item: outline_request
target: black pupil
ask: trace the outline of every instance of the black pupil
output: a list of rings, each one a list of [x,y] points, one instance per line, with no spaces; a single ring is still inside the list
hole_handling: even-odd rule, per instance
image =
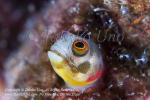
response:
[[[84,46],[83,42],[78,42],[74,45],[79,48],[83,48]]]

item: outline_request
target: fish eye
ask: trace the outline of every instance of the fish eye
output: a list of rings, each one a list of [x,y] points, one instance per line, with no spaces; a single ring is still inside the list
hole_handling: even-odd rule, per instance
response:
[[[75,40],[72,45],[72,50],[74,54],[74,55],[78,56],[82,56],[86,54],[87,53],[89,49],[89,45],[88,45],[87,41],[83,40]]]

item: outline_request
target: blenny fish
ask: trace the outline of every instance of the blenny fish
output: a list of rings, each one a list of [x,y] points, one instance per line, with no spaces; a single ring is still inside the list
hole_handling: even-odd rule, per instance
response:
[[[79,36],[73,34],[69,32],[64,32],[62,36],[51,46],[49,51],[48,52],[48,56],[50,60],[52,66],[54,70],[65,82],[69,87],[88,87],[95,83],[98,79],[100,79],[103,73],[104,66],[102,58],[102,54],[100,48],[96,45],[92,39],[86,39]]]

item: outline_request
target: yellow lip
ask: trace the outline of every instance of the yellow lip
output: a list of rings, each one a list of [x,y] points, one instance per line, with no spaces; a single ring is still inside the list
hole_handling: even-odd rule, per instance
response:
[[[86,82],[84,79],[84,75],[83,77],[82,73],[73,73],[70,68],[70,67],[66,61],[66,59],[56,53],[52,51],[48,51],[48,56],[50,60],[52,66],[54,70],[65,82],[71,86],[84,86],[92,84],[94,82],[96,81],[89,82]],[[74,78],[77,77],[78,77],[78,80]]]

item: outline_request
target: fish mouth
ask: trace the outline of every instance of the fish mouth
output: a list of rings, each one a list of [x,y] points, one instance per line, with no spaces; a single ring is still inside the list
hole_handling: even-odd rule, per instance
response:
[[[53,55],[55,55],[57,59],[58,56],[58,60],[59,59],[61,59],[59,57],[63,58],[64,60],[65,58],[62,54],[55,50],[51,50],[49,51],[48,52],[48,57],[51,58],[52,57],[53,58],[52,54]],[[57,56],[56,56],[56,55],[57,55]]]
[[[60,63],[64,62],[65,59],[59,52],[55,51],[48,51],[48,56],[53,68],[55,67],[56,68],[61,68],[58,66],[54,66],[52,65],[58,64],[62,64]]]

